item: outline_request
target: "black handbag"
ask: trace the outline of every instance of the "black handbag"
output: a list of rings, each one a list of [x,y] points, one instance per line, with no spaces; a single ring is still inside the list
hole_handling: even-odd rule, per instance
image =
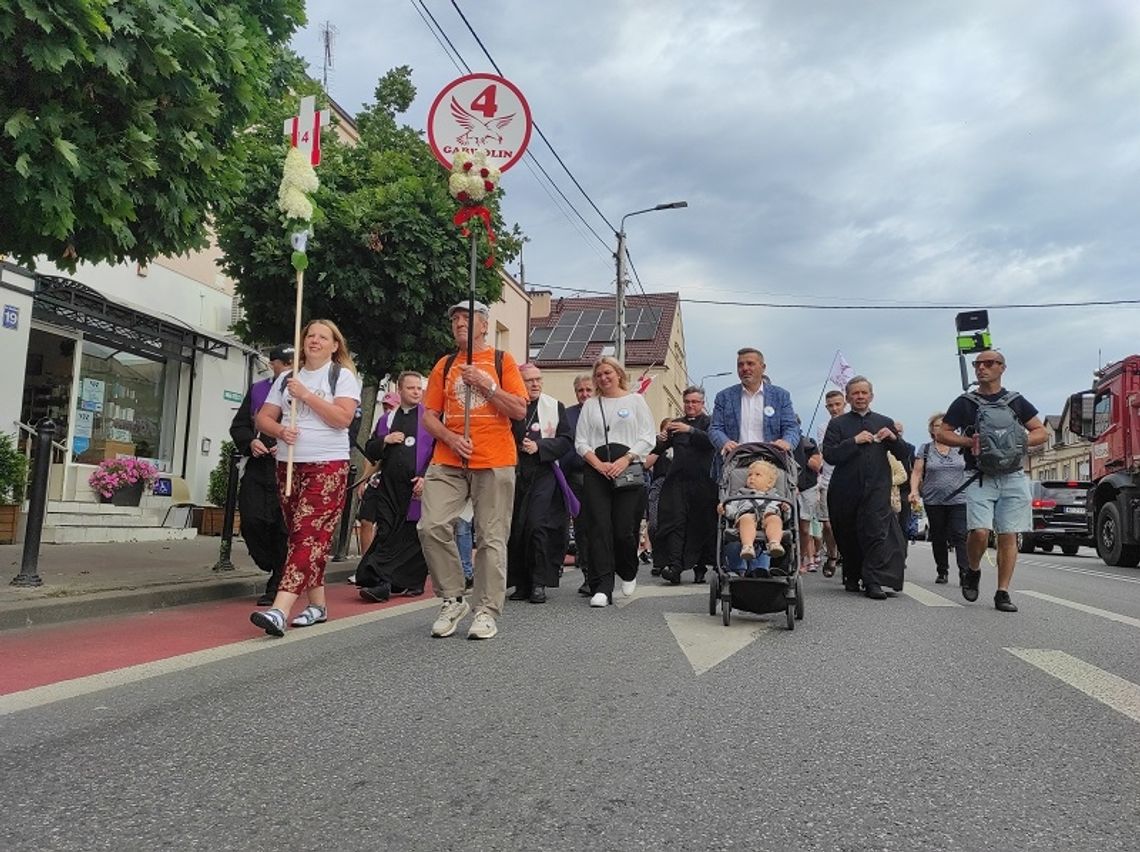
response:
[[[621,474],[611,480],[612,489],[616,491],[644,487],[644,477],[645,471],[643,463],[635,461],[629,464]],[[613,462],[611,455],[612,450],[609,438],[609,431],[601,396],[598,397],[606,443],[606,462]]]

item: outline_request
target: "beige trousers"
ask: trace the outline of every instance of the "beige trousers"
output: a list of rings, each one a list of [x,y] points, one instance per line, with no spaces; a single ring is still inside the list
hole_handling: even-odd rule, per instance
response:
[[[471,603],[474,610],[484,610],[496,617],[501,615],[505,601],[507,548],[513,510],[515,471],[514,466],[472,470],[432,463],[425,476],[421,515],[417,529],[437,597],[456,598],[464,596],[464,577],[454,536],[453,522],[460,514],[470,497],[474,512],[473,520],[477,549],[474,564],[474,583]]]

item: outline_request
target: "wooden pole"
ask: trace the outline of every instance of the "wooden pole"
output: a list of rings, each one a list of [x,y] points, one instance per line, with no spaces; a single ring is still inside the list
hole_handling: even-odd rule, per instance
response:
[[[302,353],[301,344],[303,290],[304,270],[296,270],[296,294],[294,335],[293,339],[294,349],[292,377],[299,378],[299,372]],[[285,493],[287,497],[291,494],[294,459],[294,444],[288,444]],[[295,396],[291,396],[289,420],[290,428],[295,428],[297,420],[297,401]]]
[[[473,364],[473,345],[476,277],[477,273],[476,235],[473,228],[470,237],[470,257],[467,346],[466,355],[468,364]],[[465,383],[464,439],[470,439],[470,425],[472,390],[471,386]]]

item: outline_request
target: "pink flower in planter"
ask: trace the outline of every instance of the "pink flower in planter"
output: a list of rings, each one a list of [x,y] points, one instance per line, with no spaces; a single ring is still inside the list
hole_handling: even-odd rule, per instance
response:
[[[157,479],[158,471],[156,467],[148,462],[134,457],[108,459],[101,462],[96,470],[89,476],[88,483],[91,488],[106,498],[111,498],[116,491],[140,483],[151,485]]]

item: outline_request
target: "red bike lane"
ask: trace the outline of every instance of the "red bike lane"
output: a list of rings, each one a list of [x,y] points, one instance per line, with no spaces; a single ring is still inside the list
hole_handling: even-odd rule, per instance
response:
[[[108,672],[257,638],[265,635],[250,623],[249,616],[256,608],[251,599],[230,599],[129,615],[122,615],[0,632],[0,695],[6,695],[42,686]],[[340,583],[326,588],[331,618],[346,617],[422,600],[431,595],[430,580],[424,595],[417,598],[397,597],[382,605],[362,602],[354,586]]]

